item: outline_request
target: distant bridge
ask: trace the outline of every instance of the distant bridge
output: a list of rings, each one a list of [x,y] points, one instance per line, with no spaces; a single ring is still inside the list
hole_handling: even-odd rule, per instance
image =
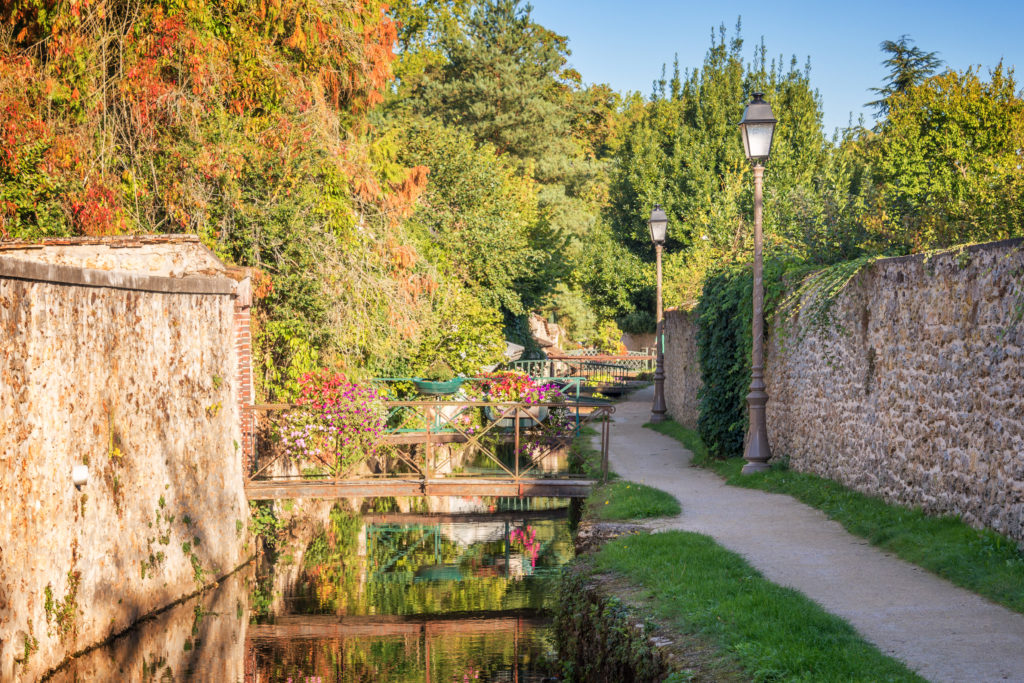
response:
[[[536,404],[463,400],[384,401],[389,423],[379,443],[386,448],[346,471],[330,471],[330,463],[294,463],[274,444],[274,416],[297,407],[291,404],[266,404],[254,406],[264,437],[259,439],[244,489],[249,500],[434,496],[586,497],[598,479],[559,470],[556,460],[565,455],[574,437],[589,423],[601,430],[600,477],[606,479],[610,418],[615,408],[606,402],[572,396],[560,401]],[[465,452],[458,458],[447,445],[462,444]]]

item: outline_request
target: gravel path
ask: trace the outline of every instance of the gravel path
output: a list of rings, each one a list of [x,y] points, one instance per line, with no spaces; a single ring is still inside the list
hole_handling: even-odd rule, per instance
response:
[[[709,535],[724,546],[742,555],[770,581],[794,588],[853,625],[863,637],[930,680],[955,682],[1024,681],[1024,617],[993,603],[869,545],[867,541],[851,535],[820,512],[788,496],[727,486],[712,472],[688,466],[692,454],[673,439],[641,427],[649,418],[653,391],[647,388],[617,406],[611,433],[610,458],[611,468],[624,478],[661,488],[679,498],[683,511],[679,517],[652,522],[656,530],[680,529]]]

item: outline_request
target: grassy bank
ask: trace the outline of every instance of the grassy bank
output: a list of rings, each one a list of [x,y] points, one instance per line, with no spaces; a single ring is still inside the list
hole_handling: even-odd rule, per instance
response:
[[[861,638],[853,628],[796,591],[770,583],[738,555],[720,547],[709,537],[687,532],[667,532],[653,535],[624,537],[606,544],[593,560],[596,571],[613,572],[645,590],[649,607],[655,615],[683,634],[697,633],[708,637],[736,661],[754,681],[924,681],[898,661],[887,656]]]
[[[719,546],[709,537],[683,531],[646,535],[628,535],[609,542],[584,562],[585,571],[617,578],[609,583],[613,594],[627,596],[629,603],[677,637],[676,648],[693,654],[682,657],[689,670],[672,674],[671,681],[701,680],[844,681],[921,681],[918,676],[862,639],[845,621],[828,613],[798,592],[768,582],[738,555]],[[584,517],[602,520],[631,520],[679,514],[679,502],[657,489],[612,477],[586,500]],[[577,439],[572,452],[583,472],[599,474],[599,453],[589,445],[589,434]],[[702,450],[702,444],[693,443],[694,450]]]
[[[680,503],[672,496],[660,490],[645,485],[623,480],[614,480],[602,486],[597,487],[586,500],[587,517],[606,521],[617,520],[632,520],[679,515],[681,511]]]
[[[728,484],[786,494],[822,511],[850,532],[883,549],[1015,611],[1024,613],[1024,557],[1013,540],[989,530],[974,529],[953,516],[936,517],[925,515],[920,509],[891,504],[849,489],[834,481],[777,466],[767,473],[742,475],[740,471],[744,463],[743,459],[717,460],[709,458],[698,434],[674,422],[667,421],[647,427],[677,439],[695,454],[694,463],[712,469],[724,478]]]
[[[585,504],[586,516],[603,521],[617,521],[679,515],[681,509],[679,503],[673,496],[657,489],[638,483],[619,479],[614,473],[609,472],[608,482],[595,487]],[[596,429],[584,428],[572,445],[571,458],[581,472],[594,479],[600,479],[600,452],[591,445],[591,438],[597,434]]]

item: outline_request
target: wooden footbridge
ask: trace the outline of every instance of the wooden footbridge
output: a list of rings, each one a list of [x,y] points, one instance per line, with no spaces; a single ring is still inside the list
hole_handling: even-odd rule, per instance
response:
[[[571,471],[566,462],[570,444],[584,426],[592,424],[600,430],[601,478],[606,477],[610,421],[614,408],[609,402],[580,397],[580,379],[568,382],[560,378],[565,385],[557,399],[542,403],[493,402],[460,398],[453,400],[426,399],[384,401],[387,424],[376,446],[366,459],[345,470],[336,470],[327,462],[298,463],[288,457],[275,439],[275,419],[296,407],[289,404],[268,404],[253,406],[261,430],[245,488],[249,500],[304,498],[342,498],[440,496],[586,497],[596,480]]]

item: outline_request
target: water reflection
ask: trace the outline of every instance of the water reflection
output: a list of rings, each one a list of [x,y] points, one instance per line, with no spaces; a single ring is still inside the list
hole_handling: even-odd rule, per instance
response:
[[[73,660],[49,679],[60,683],[106,681],[242,681],[244,677],[247,629],[249,620],[247,605],[252,582],[250,567],[227,578],[215,589],[186,601],[143,622],[110,644],[87,653]]]
[[[545,614],[552,605],[551,580],[572,554],[567,503],[547,500],[453,499],[405,501],[377,500],[364,502],[361,515],[342,504],[331,505],[322,524],[313,526],[309,538],[283,549],[262,579],[256,602],[267,606],[249,632],[256,645],[258,668],[273,680],[329,680],[352,681],[463,681],[544,680],[555,667]]]
[[[552,580],[573,554],[566,501],[543,499],[420,498],[353,501],[300,501],[280,506],[290,530],[270,556],[227,579],[219,588],[159,615],[110,645],[79,658],[52,679],[58,681],[128,680],[163,681],[289,681],[297,683],[384,681],[548,681],[556,669],[547,616],[553,604]]]

